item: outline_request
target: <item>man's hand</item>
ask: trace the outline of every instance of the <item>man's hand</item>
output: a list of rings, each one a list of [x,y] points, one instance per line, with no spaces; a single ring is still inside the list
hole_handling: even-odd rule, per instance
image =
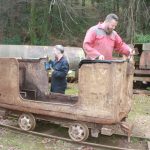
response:
[[[51,61],[51,57],[49,56],[47,56],[48,63],[49,62]]]
[[[52,67],[48,72],[49,76],[51,76],[54,70]]]
[[[128,59],[132,61],[133,61],[133,55],[135,55],[135,50],[131,48],[129,50],[130,53],[128,57],[126,58]]]
[[[102,55],[101,55],[97,58],[100,60],[104,60],[106,58]]]
[[[129,48],[130,54],[128,55],[133,56],[135,54],[135,50],[130,48],[130,50]]]

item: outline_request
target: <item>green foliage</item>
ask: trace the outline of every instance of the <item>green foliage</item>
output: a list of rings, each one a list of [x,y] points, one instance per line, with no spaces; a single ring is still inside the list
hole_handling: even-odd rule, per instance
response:
[[[134,102],[132,107],[132,111],[130,112],[128,116],[129,120],[135,120],[133,119],[137,117],[136,116],[140,115],[145,116],[143,115],[148,115],[146,116],[150,115],[149,108],[150,105],[149,96],[138,95],[134,95],[133,98]]]
[[[150,91],[150,87],[146,87],[148,88],[146,89]]]
[[[49,18],[50,16],[51,20],[50,29],[51,34],[53,37],[57,37],[57,40],[62,44],[66,45],[68,44],[72,46],[77,46],[78,41],[79,42],[82,42],[84,36],[87,29],[88,19],[84,18],[84,11],[81,10],[83,9],[71,7],[71,4],[69,3],[65,3],[62,1],[57,1],[53,6],[51,10]],[[51,42],[54,43],[54,41]]]
[[[3,45],[4,44],[8,44],[13,45],[13,44],[20,45],[22,43],[21,39],[19,35],[16,35],[12,37],[7,37],[2,40]]]
[[[150,43],[150,34],[144,34],[146,35],[141,34],[137,34],[136,33],[134,42],[137,43]]]
[[[36,0],[32,0],[31,2],[30,9],[30,13],[29,26],[29,30],[30,44],[35,45],[47,45],[49,44],[48,39],[48,26],[49,24],[48,15],[49,17],[48,12],[48,8],[49,4],[48,0],[46,0],[42,2],[37,2]]]
[[[68,86],[65,92],[65,94],[70,95],[78,95],[78,88],[77,84],[68,83]]]
[[[116,13],[119,17],[119,24],[116,30],[125,41],[133,41],[140,43],[150,42],[150,36],[141,33],[148,33],[150,27],[149,24],[149,5],[150,5],[149,1],[144,0],[140,1],[130,1],[127,4],[126,1],[118,0],[107,0],[103,1],[97,0],[60,0],[47,0],[39,1],[41,0],[22,1],[18,2],[14,1],[2,0],[0,3],[1,12],[0,15],[1,19],[0,24],[1,25],[0,34],[1,43],[4,44],[21,44],[44,45],[52,45],[60,43],[60,44],[74,46],[81,46],[86,32],[90,27],[96,24],[100,21],[103,21],[107,14],[112,13]],[[134,38],[135,32],[137,34]],[[131,13],[136,12],[133,14]],[[18,35],[18,37],[15,36]]]

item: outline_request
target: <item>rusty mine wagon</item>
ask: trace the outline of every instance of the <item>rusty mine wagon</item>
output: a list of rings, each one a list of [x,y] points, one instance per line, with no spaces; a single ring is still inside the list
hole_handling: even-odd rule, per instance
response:
[[[68,132],[71,139],[75,141],[83,141],[87,139],[90,132],[92,137],[98,137],[99,133],[107,135],[112,135],[116,131],[108,127],[119,126],[130,136],[130,133],[123,121],[127,116],[131,108],[132,100],[132,92],[133,75],[134,71],[131,64],[129,62],[122,60],[105,61],[95,60],[91,61],[87,60],[81,60],[79,67],[79,80],[78,84],[79,90],[78,96],[66,95],[55,93],[50,93],[47,73],[44,67],[45,59],[26,59],[6,58],[2,57],[4,58],[0,58],[0,115],[5,116],[14,114],[18,116],[18,121],[19,127],[23,130],[34,130],[37,120],[45,120],[68,128]]]

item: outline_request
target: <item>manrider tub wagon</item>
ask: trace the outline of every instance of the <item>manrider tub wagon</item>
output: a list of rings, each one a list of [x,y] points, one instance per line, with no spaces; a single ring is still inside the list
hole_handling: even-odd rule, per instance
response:
[[[78,96],[64,95],[63,94],[49,93],[49,89],[48,78],[47,73],[44,67],[45,59],[26,59],[4,58],[0,58],[0,108],[1,116],[14,114],[18,116],[18,124],[22,130],[34,130],[36,123],[36,119],[46,120],[69,128],[68,131],[70,138],[75,141],[83,141],[87,139],[91,132],[91,136],[98,137],[99,133],[108,135],[112,135],[116,130],[108,127],[121,126],[128,134],[130,137],[130,131],[126,123],[123,123],[124,117],[125,119],[131,109],[132,97],[132,89],[133,71],[130,63],[126,61],[122,60],[105,61],[95,60],[94,61],[84,60],[81,61],[79,67],[79,80],[78,84],[79,90]]]

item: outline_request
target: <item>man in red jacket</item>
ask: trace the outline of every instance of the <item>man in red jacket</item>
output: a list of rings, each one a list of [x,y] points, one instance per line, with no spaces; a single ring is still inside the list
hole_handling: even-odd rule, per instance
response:
[[[121,38],[114,29],[115,29],[118,23],[118,16],[114,14],[110,14],[104,19],[106,20],[102,23],[99,22],[98,24],[92,27],[87,31],[83,44],[83,48],[85,52],[86,56],[87,59],[91,59],[92,60],[96,59],[103,60],[111,60],[112,58],[112,54],[113,50],[118,51],[118,52],[127,56],[132,55],[133,53],[132,49],[126,44],[123,42]]]

